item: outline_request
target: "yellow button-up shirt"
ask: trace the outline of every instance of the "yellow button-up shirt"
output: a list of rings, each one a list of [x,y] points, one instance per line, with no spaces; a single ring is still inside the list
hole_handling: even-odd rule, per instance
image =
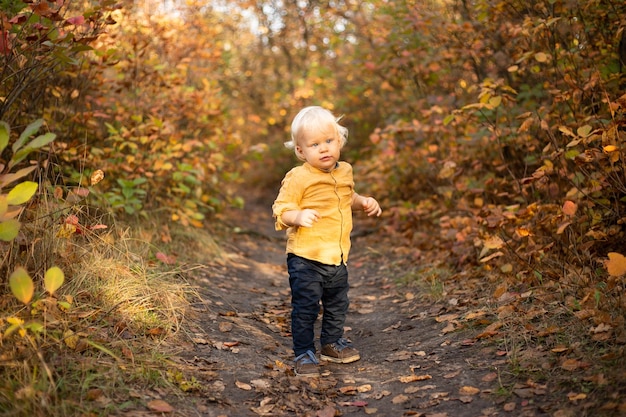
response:
[[[329,265],[339,265],[347,262],[351,244],[350,235],[352,228],[352,199],[354,191],[354,184],[351,164],[344,162],[339,162],[335,168],[329,172],[322,171],[305,162],[303,165],[294,168],[288,172],[282,182],[279,193],[272,207],[276,230],[287,230],[287,238],[286,253],[290,253]],[[321,218],[311,227],[290,227],[282,222],[281,217],[284,211],[314,209],[319,212]]]

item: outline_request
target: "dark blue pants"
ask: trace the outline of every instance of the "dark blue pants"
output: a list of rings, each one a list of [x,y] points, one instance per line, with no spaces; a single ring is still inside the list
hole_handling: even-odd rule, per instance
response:
[[[348,295],[349,284],[347,267],[343,264],[339,266],[328,265],[306,259],[292,254],[288,254],[287,262],[292,298],[291,328],[292,327],[293,348],[296,357],[309,350],[316,352],[314,341],[314,326],[320,310],[320,300],[323,307],[322,323],[320,341],[322,345],[333,343],[342,337],[345,320],[349,304]]]

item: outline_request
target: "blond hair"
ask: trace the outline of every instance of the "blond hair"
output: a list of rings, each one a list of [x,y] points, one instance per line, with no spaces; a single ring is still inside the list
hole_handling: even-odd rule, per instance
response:
[[[319,106],[309,106],[301,110],[295,117],[291,125],[291,140],[283,144],[289,149],[295,149],[305,132],[325,126],[331,126],[340,138],[342,148],[347,143],[348,131],[346,127],[339,125],[339,121],[343,117],[336,117],[328,110]],[[296,150],[296,154],[301,160],[302,158]]]

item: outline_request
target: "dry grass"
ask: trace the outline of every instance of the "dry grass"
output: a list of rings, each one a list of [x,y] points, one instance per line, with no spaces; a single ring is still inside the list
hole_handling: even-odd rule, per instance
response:
[[[4,331],[8,326],[7,317],[20,317],[26,322],[34,320],[44,325],[41,333],[27,331],[23,336],[17,332],[7,337],[0,336],[0,371],[0,414],[11,416],[109,415],[121,412],[115,405],[134,400],[128,397],[128,390],[171,385],[167,372],[167,347],[185,337],[186,318],[190,305],[200,297],[185,277],[198,266],[184,262],[206,258],[210,261],[220,258],[219,248],[205,231],[194,231],[178,228],[169,231],[156,219],[129,228],[109,223],[109,228],[95,232],[85,229],[84,233],[63,237],[59,235],[61,222],[49,218],[31,222],[25,229],[32,244],[26,248],[17,242],[4,254],[8,271],[19,264],[26,265],[37,285],[35,300],[28,306],[20,305],[9,293],[0,294],[0,327]],[[54,298],[41,291],[41,271],[55,263],[65,271],[66,281]],[[159,251],[179,261],[170,264],[160,261],[156,255]],[[81,225],[93,224],[100,221],[81,216]],[[69,309],[61,306],[60,302],[69,302]]]

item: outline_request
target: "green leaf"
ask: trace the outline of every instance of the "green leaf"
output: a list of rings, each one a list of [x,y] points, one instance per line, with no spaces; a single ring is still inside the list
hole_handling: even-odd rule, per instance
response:
[[[54,133],[48,132],[47,134],[41,135],[37,137],[31,142],[28,144],[27,148],[37,149],[42,147],[50,143],[56,139],[56,134]]]
[[[12,292],[15,297],[20,301],[26,305],[31,300],[34,293],[34,284],[31,278],[26,270],[22,267],[18,267],[14,271],[9,278],[9,285]]]
[[[14,166],[23,160],[32,152],[37,149],[42,147],[51,142],[56,138],[56,134],[52,133],[47,133],[47,134],[39,136],[32,141],[29,145],[18,151],[13,155],[9,164],[9,168]]]
[[[88,339],[84,339],[86,343],[101,351],[106,354],[107,354],[118,361],[122,360],[110,350],[103,346],[98,343],[95,342]]]
[[[502,97],[500,96],[494,96],[489,99],[488,104],[489,108],[494,109],[492,108],[496,108],[501,105],[502,99]]]
[[[8,144],[10,136],[10,128],[8,124],[6,122],[0,121],[0,154],[5,149]]]
[[[34,333],[41,333],[44,329],[44,327],[40,322],[34,321],[26,324],[24,327],[25,328],[33,332]]]
[[[62,270],[57,266],[53,266],[46,271],[44,279],[44,285],[46,289],[52,296],[56,290],[63,284],[64,280],[64,274]]]
[[[450,114],[444,118],[443,122],[444,126],[446,126],[450,123],[455,119],[455,115],[454,114]]]
[[[43,124],[43,119],[38,119],[27,126],[21,134],[17,141],[13,144],[12,149],[14,153],[18,151],[31,136],[37,132]]]
[[[30,181],[26,181],[17,185],[8,193],[7,198],[7,203],[10,205],[19,205],[24,203],[30,200],[37,190],[38,184],[34,182]]]
[[[57,303],[60,308],[67,311],[71,309],[71,305],[69,302],[65,301],[58,301]]]
[[[5,241],[11,241],[17,237],[19,230],[21,225],[20,222],[15,219],[11,219],[0,223],[0,240]]]

